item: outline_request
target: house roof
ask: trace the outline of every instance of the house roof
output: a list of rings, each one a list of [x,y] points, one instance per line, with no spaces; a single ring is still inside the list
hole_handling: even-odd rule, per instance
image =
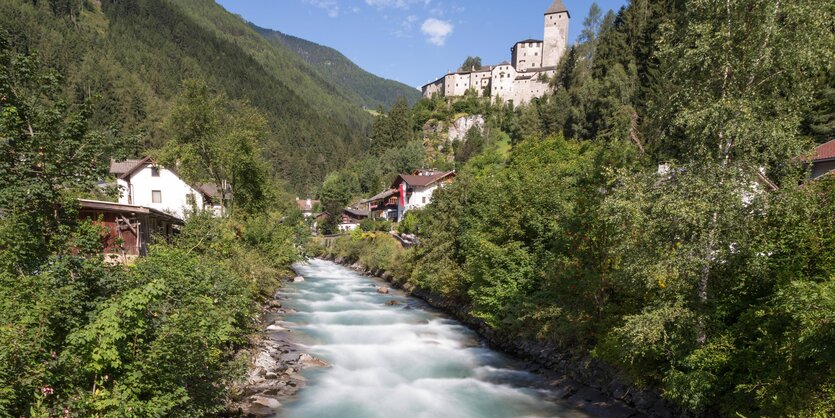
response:
[[[312,212],[315,206],[321,202],[319,200],[303,199],[296,199],[296,203],[300,210],[304,212]]]
[[[138,213],[143,214],[148,214],[165,219],[171,222],[179,224],[184,224],[183,220],[177,217],[162,211],[152,208],[147,207],[110,202],[82,199],[78,199],[82,210],[129,214],[134,214]]]
[[[400,183],[404,182],[413,187],[425,187],[452,176],[455,176],[455,171],[450,171],[448,172],[441,172],[436,174],[426,175],[422,175],[400,174],[395,180],[391,188],[397,189]]]
[[[821,145],[816,149],[816,153],[813,159],[813,162],[820,162],[824,161],[835,160],[835,139]]]
[[[126,160],[122,162],[111,161],[110,173],[115,175],[121,179],[125,179],[131,176],[136,171],[148,164],[156,164],[151,157],[146,157],[139,160]]]
[[[150,158],[148,157],[141,159],[130,159],[123,161],[116,161],[111,158],[109,173],[118,176],[116,177],[121,177],[127,173],[135,171],[137,168],[142,166],[148,162],[150,162]]]
[[[521,44],[524,43],[543,43],[543,41],[542,40],[530,39],[525,39],[527,40],[518,41],[515,45]]]
[[[353,218],[366,218],[369,216],[369,212],[355,209],[351,208],[346,208],[343,213]]]
[[[359,203],[368,203],[379,200],[382,200],[395,195],[399,192],[398,191],[397,189],[391,189],[380,193],[372,197],[361,202]]]
[[[555,0],[550,7],[546,10],[545,15],[560,13],[565,13],[569,14],[570,19],[570,14],[567,8],[564,4],[562,0]]]

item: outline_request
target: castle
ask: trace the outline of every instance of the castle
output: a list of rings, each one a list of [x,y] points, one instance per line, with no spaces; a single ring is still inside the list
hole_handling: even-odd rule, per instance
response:
[[[511,48],[512,56],[512,63],[505,62],[492,66],[486,66],[479,69],[471,68],[448,74],[422,87],[423,97],[430,98],[436,94],[442,97],[453,97],[462,96],[472,88],[480,96],[489,96],[495,101],[511,101],[517,105],[527,103],[536,98],[542,97],[548,91],[548,80],[555,75],[557,67],[567,48],[570,14],[562,0],[555,0],[544,14],[544,40],[530,39],[518,42]]]

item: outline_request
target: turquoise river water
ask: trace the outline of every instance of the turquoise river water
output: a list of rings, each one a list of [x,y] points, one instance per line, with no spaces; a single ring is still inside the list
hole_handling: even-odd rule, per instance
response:
[[[577,418],[588,416],[570,409],[553,399],[543,378],[523,370],[521,364],[485,346],[471,330],[433,310],[421,301],[393,290],[387,295],[377,293],[377,287],[386,285],[331,262],[316,260],[296,267],[306,281],[287,286],[285,306],[298,311],[284,319],[306,351],[328,363],[330,367],[305,371],[307,385],[295,400],[287,404],[280,418],[434,418],[439,417],[474,418],[547,417]]]

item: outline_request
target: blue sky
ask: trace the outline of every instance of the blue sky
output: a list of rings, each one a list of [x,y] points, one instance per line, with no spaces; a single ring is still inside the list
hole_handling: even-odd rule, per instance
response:
[[[541,39],[543,30],[543,14],[553,0],[216,0],[225,8],[260,26],[276,30],[337,49],[364,69],[380,76],[418,87],[458,67],[468,55],[481,56],[484,64],[494,64],[510,59],[510,48],[516,41],[530,38]],[[579,33],[592,1],[563,0],[571,14],[570,36],[572,44]],[[604,11],[621,7],[628,0],[597,0],[598,4]]]

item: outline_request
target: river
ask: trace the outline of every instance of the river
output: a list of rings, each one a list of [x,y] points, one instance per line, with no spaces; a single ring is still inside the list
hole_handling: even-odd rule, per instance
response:
[[[474,332],[430,308],[423,302],[395,290],[387,294],[379,294],[376,289],[385,284],[330,262],[316,260],[297,266],[297,271],[305,278],[304,282],[290,284],[286,290],[285,306],[297,311],[285,317],[286,324],[305,351],[329,363],[330,367],[305,371],[308,383],[295,400],[287,403],[279,418],[420,418],[453,417],[460,418],[553,417],[576,418],[589,416],[569,408],[554,399],[545,379],[524,370],[522,364],[486,347]]]

